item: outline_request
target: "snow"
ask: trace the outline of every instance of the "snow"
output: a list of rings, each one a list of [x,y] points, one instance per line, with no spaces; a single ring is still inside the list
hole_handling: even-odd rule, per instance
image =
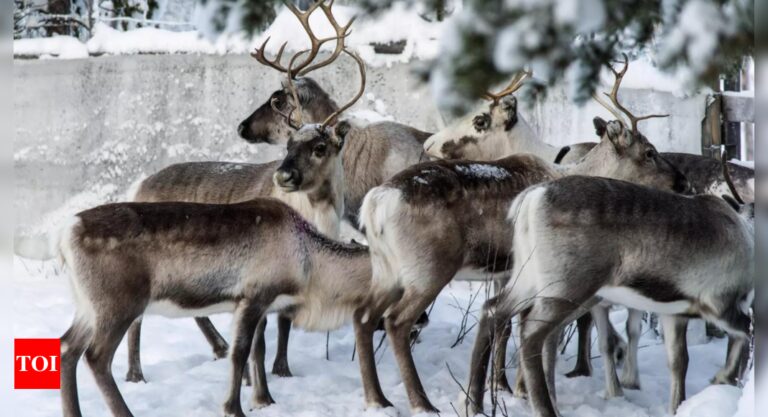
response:
[[[455,168],[456,171],[464,175],[484,179],[494,179],[499,180],[510,177],[510,173],[506,170],[502,168],[484,164],[469,164],[467,165],[457,165]]]
[[[86,58],[89,56],[87,47],[75,37],[67,36],[55,36],[46,38],[26,39],[13,40],[13,52],[15,56],[29,56],[56,57],[62,59],[71,59]]]
[[[142,360],[147,383],[134,384],[123,381],[127,366],[127,353],[124,341],[119,347],[112,367],[119,388],[134,414],[148,417],[173,415],[196,416],[218,416],[226,395],[229,367],[228,360],[213,360],[210,348],[191,319],[171,319],[155,316],[146,316],[142,328]],[[331,333],[329,347],[330,361],[325,360],[325,334],[293,330],[289,347],[289,359],[294,378],[281,378],[269,375],[270,390],[277,404],[246,414],[266,417],[291,416],[333,417],[363,415],[364,401],[357,362],[350,361],[355,337],[350,325]],[[562,375],[574,366],[575,343],[571,342],[559,360],[557,382],[559,407],[564,417],[628,416],[641,417],[666,417],[669,382],[663,343],[645,327],[639,355],[642,391],[627,391],[624,398],[604,399],[602,361],[593,359],[594,377],[569,379]],[[474,331],[458,347],[450,348],[456,339],[462,314],[456,306],[465,307],[474,294],[481,291],[471,308],[474,315],[482,304],[484,291],[476,283],[454,282],[441,293],[430,316],[430,320],[414,349],[414,358],[430,399],[447,415],[452,415],[451,402],[455,401],[460,391],[448,372],[448,365],[461,383],[465,384]],[[54,262],[31,261],[15,258],[12,283],[13,337],[56,337],[62,335],[71,322],[74,309],[65,272]],[[691,346],[687,388],[691,397],[681,410],[714,411],[708,414],[683,414],[687,417],[725,417],[736,410],[740,389],[730,387],[708,387],[708,380],[717,370],[725,358],[726,341],[716,340],[704,345]],[[389,346],[385,341],[377,355],[378,369],[384,392],[402,417],[410,415],[407,397]],[[15,392],[17,410],[10,410],[8,414],[42,417],[60,416],[59,392],[52,390],[24,390]],[[81,361],[78,371],[80,401],[84,415],[108,415],[107,408],[86,365]],[[532,416],[527,402],[503,394],[510,416]],[[267,328],[267,364],[270,369],[275,349],[275,320],[271,319]],[[212,316],[213,323],[229,339],[230,315]],[[623,310],[615,310],[610,317],[621,330],[627,313]],[[393,415],[393,410],[370,410],[364,415],[373,416]],[[241,396],[244,407],[249,405],[250,387],[243,387]],[[510,356],[518,344],[515,340],[510,347]],[[510,369],[507,376],[512,380],[516,370]],[[377,345],[382,334],[377,332],[374,341]],[[486,410],[490,410],[490,400],[486,397]],[[469,317],[469,326],[476,319]]]
[[[263,32],[250,39],[241,32],[229,32],[213,40],[200,34],[206,29],[187,31],[170,30],[147,27],[125,31],[117,30],[104,23],[96,23],[93,36],[86,44],[73,37],[23,39],[14,41],[14,54],[29,56],[57,56],[61,58],[82,58],[90,55],[107,54],[111,55],[144,53],[151,54],[194,53],[201,54],[244,54],[252,51],[270,37],[266,50],[268,55],[275,55],[282,43],[287,42],[286,53],[291,53],[308,48],[309,42],[298,20],[285,6],[281,7],[274,22]],[[413,59],[432,59],[439,54],[438,41],[445,22],[428,22],[419,16],[419,10],[405,2],[396,2],[393,6],[374,18],[358,18],[351,28],[345,44],[351,49],[357,51],[368,64],[376,66],[387,65],[397,62],[407,62]],[[332,37],[336,35],[322,11],[318,10],[310,16],[310,26],[318,38]],[[376,54],[371,43],[385,43],[406,40],[406,45],[403,53],[392,55]],[[359,12],[354,6],[334,5],[333,11],[338,23],[344,25]],[[335,46],[335,42],[327,42],[322,49],[330,52]],[[216,2],[210,1],[209,7],[215,6]],[[237,20],[234,12],[230,20]],[[199,14],[207,15],[203,9]]]
[[[179,32],[147,27],[126,31],[117,30],[103,23],[99,23],[95,26],[93,37],[86,43],[89,54],[110,54],[114,55],[123,54],[150,53],[168,53],[191,52],[212,54],[217,52],[217,48],[212,43],[202,38],[196,31],[187,31]]]

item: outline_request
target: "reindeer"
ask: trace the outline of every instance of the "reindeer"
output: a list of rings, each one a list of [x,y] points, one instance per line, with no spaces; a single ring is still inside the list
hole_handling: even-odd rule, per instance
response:
[[[155,202],[172,201],[226,204],[247,201],[257,197],[272,197],[284,202],[293,208],[325,235],[333,239],[339,239],[340,222],[344,212],[344,178],[341,163],[341,154],[345,138],[351,126],[343,120],[337,123],[335,129],[335,141],[324,138],[305,141],[294,139],[289,140],[286,157],[282,160],[263,164],[242,164],[223,162],[199,162],[175,164],[160,171],[142,182],[132,200],[138,202]],[[281,376],[291,376],[287,358],[287,348],[291,324],[289,317],[280,316],[278,320],[278,335],[277,352],[271,373]],[[126,379],[132,382],[144,381],[139,352],[141,319],[137,319],[128,331],[129,367]],[[207,317],[195,317],[196,322],[213,349],[216,357],[221,358],[226,356],[228,345]],[[357,62],[361,75],[361,86],[355,97],[341,108],[337,108],[317,129],[324,130],[359,99],[365,88],[365,65],[356,55],[346,52]],[[301,129],[301,121],[295,122],[291,114],[281,113],[297,132]],[[316,68],[331,64],[333,60],[326,60],[320,65],[312,65]],[[291,63],[306,52],[302,51],[293,56]],[[295,89],[289,78],[289,88]]]
[[[591,314],[586,314],[578,320],[578,347],[577,362],[573,370],[565,375],[569,377],[591,375],[590,352],[591,339],[590,334],[594,316],[598,329],[599,345],[605,359],[606,393],[608,398],[623,395],[622,387],[630,389],[640,389],[637,355],[642,322],[642,312],[629,308],[626,326],[627,336],[627,347],[608,320],[608,304],[602,303],[591,309]],[[745,190],[753,200],[754,172],[748,168],[729,163],[721,169],[718,160],[695,155],[676,153],[663,153],[662,155],[679,168],[691,182],[691,191],[696,194],[729,195],[743,202],[740,190]],[[746,352],[733,352],[734,341],[730,340],[725,366],[712,379],[713,383],[721,383],[735,384],[740,374],[739,367],[746,358]],[[634,129],[641,118],[637,118],[619,102],[618,93],[622,80],[628,69],[628,57],[624,54],[624,64],[622,69],[618,71],[609,66],[615,77],[615,83],[610,93],[604,93],[611,101],[615,109],[620,110],[630,121]],[[626,356],[626,361],[620,378],[615,374],[616,357]],[[732,169],[739,173],[739,181],[734,183],[728,173]],[[611,111],[611,107],[601,100],[598,95],[595,99]],[[614,112],[615,116],[623,119],[622,114]],[[727,160],[727,156],[722,156],[723,164]]]
[[[263,317],[270,312],[288,314],[297,325],[309,330],[334,329],[354,316],[360,362],[366,388],[369,380],[376,384],[372,389],[379,390],[373,354],[372,331],[376,324],[361,318],[381,314],[372,310],[371,300],[395,300],[403,291],[396,287],[388,288],[386,294],[371,292],[371,264],[367,248],[357,244],[346,244],[331,240],[320,233],[297,212],[278,200],[267,198],[258,198],[245,202],[225,205],[177,202],[108,204],[79,213],[71,225],[64,229],[57,246],[70,273],[76,306],[75,320],[61,339],[62,408],[64,417],[80,416],[76,376],[77,364],[83,352],[113,416],[132,416],[116,385],[110,369],[114,352],[130,324],[143,314],[154,313],[175,317],[207,315],[216,312],[233,312],[234,337],[230,355],[231,366],[230,387],[224,407],[224,415],[245,417],[240,400],[241,383],[250,348],[259,387],[252,399],[253,407],[263,407],[271,402],[263,372]],[[313,125],[300,132],[308,140],[338,140],[332,130]]]
[[[577,161],[597,144],[593,142],[584,142],[557,148],[542,141],[519,113],[517,100],[512,94],[519,90],[529,73],[523,72],[516,75],[507,87],[498,93],[486,93],[483,97],[490,101],[488,108],[479,110],[458,120],[449,126],[428,138],[424,145],[425,152],[432,157],[443,159],[465,159],[483,161],[490,161],[506,156],[522,153],[532,153],[546,160],[568,163]],[[730,193],[716,159],[685,153],[663,152],[662,156],[678,168],[690,180],[693,193],[707,193],[719,196],[725,193]],[[730,164],[730,170],[737,190],[745,201],[754,201],[754,170],[735,164]],[[602,137],[602,132],[597,131],[598,137]],[[621,78],[626,71],[626,67],[621,73]],[[625,57],[625,64],[629,60]]]
[[[371,286],[371,263],[367,248],[357,244],[344,244],[330,239],[318,231],[295,210],[277,199],[256,197],[247,201],[231,204],[210,204],[179,202],[118,203],[101,206],[79,213],[54,244],[69,268],[77,307],[73,324],[62,337],[62,404],[64,416],[80,416],[75,370],[83,351],[113,415],[127,416],[131,414],[116,386],[110,368],[115,349],[131,323],[147,312],[173,316],[200,316],[220,312],[234,311],[234,337],[229,358],[232,363],[229,394],[224,406],[225,415],[245,416],[240,403],[240,389],[249,350],[256,382],[252,400],[254,407],[262,407],[274,402],[268,390],[264,367],[264,315],[273,311],[290,317],[295,324],[309,330],[334,329],[353,317],[365,395],[381,403],[385,402],[376,374],[372,336],[377,323],[366,318],[382,316],[377,305],[390,305],[403,294],[397,284]],[[344,122],[330,128],[335,115],[322,123],[304,125],[289,113],[290,122],[298,127],[289,144],[289,150],[297,143],[314,150],[322,143],[330,152],[339,153],[344,143]],[[357,95],[337,112],[343,112],[362,95],[362,87]],[[362,59],[344,49],[358,64],[364,77]],[[275,181],[280,184],[284,175],[275,174]]]
[[[342,163],[347,181],[344,195],[346,215],[354,225],[360,205],[367,191],[383,182],[401,170],[422,160],[424,140],[432,134],[408,126],[392,122],[381,122],[366,124],[355,119],[349,120],[351,127],[345,139],[346,143],[342,157]],[[310,57],[291,71],[280,62],[285,45],[284,43],[273,60],[266,58],[264,52],[269,38],[251,55],[259,62],[287,75],[295,84],[296,94],[291,93],[285,84],[238,126],[238,134],[249,143],[286,144],[289,139],[290,126],[280,114],[288,108],[296,108],[303,120],[312,123],[320,122],[337,110],[338,106],[316,81],[306,76],[319,65],[309,65]],[[285,2],[287,8],[298,17],[303,27],[315,44],[326,40],[316,40],[309,23],[309,15],[318,8],[323,11],[335,29],[337,37],[341,40],[333,54],[340,52],[354,18],[343,27],[337,23],[331,12],[333,1],[317,1],[304,14],[289,2]]]
[[[531,153],[545,160],[566,163],[577,162],[597,144],[589,142],[575,144],[562,148],[550,145],[542,141],[531,127],[519,113],[517,99],[513,94],[522,87],[524,80],[530,76],[530,72],[525,71],[517,73],[506,87],[497,93],[487,92],[482,97],[490,102],[487,107],[481,106],[475,111],[455,121],[449,126],[429,137],[424,144],[425,153],[433,157],[443,159],[461,159],[483,161],[489,161],[519,153]]]
[[[710,195],[683,196],[611,179],[575,176],[530,187],[516,198],[509,210],[508,219],[513,225],[513,268],[510,280],[498,296],[487,301],[484,307],[472,356],[468,406],[473,413],[482,411],[483,385],[493,334],[502,331],[513,314],[521,314],[522,368],[534,415],[538,417],[555,417],[554,365],[558,328],[594,303],[595,297],[636,308],[664,314],[662,320],[669,365],[672,372],[670,410],[673,415],[685,396],[685,374],[687,369],[686,324],[689,317],[702,317],[722,327],[742,345],[746,343],[751,321],[749,311],[754,294],[752,278],[754,273],[754,205],[740,206]]]
[[[385,326],[414,412],[437,411],[430,402],[421,384],[412,358],[407,336],[412,323],[448,282],[461,271],[473,273],[477,277],[489,277],[505,280],[510,267],[511,231],[504,220],[511,202],[517,194],[530,185],[569,175],[586,174],[628,179],[644,184],[682,192],[688,188],[687,179],[662,158],[643,135],[628,130],[618,121],[606,122],[596,117],[594,124],[605,129],[604,138],[577,164],[557,165],[532,155],[515,155],[492,162],[450,161],[443,160],[418,164],[400,173],[381,186],[373,188],[367,195],[361,209],[361,222],[370,245],[374,283],[396,280],[404,287],[404,296],[396,303],[386,307]],[[498,385],[510,388],[502,371],[498,377]],[[505,349],[505,344],[499,344],[499,349]],[[497,365],[501,370],[503,361]]]

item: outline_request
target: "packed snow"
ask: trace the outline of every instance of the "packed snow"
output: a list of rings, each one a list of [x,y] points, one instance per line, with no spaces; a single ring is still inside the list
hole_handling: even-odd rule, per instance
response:
[[[125,342],[118,349],[112,367],[119,389],[136,416],[219,416],[225,398],[229,371],[228,360],[214,360],[210,348],[191,319],[168,319],[157,315],[144,318],[142,333],[142,360],[147,383],[134,384],[123,381],[128,366]],[[293,330],[289,347],[289,362],[295,377],[285,378],[268,375],[270,390],[278,404],[246,413],[253,416],[394,416],[395,410],[364,410],[364,401],[357,362],[352,360],[354,336],[350,325],[329,333],[329,361],[325,359],[326,334]],[[604,399],[603,365],[599,358],[593,359],[594,377],[569,379],[562,375],[574,366],[575,343],[571,342],[559,360],[557,383],[558,403],[564,417],[629,416],[636,417],[667,416],[669,379],[662,341],[646,325],[640,345],[641,391],[625,391],[625,398]],[[464,385],[475,331],[470,332],[463,342],[451,349],[459,334],[462,312],[476,293],[468,326],[472,325],[485,293],[479,283],[454,282],[443,291],[430,314],[430,321],[414,348],[414,357],[428,395],[444,415],[454,415],[452,405],[461,389],[452,379],[448,367]],[[16,258],[14,264],[12,318],[14,337],[59,337],[71,323],[74,311],[66,272],[56,261],[40,262]],[[708,343],[689,346],[690,358],[687,387],[690,398],[680,409],[679,417],[728,417],[741,408],[746,411],[740,417],[754,416],[748,409],[749,399],[741,401],[741,389],[727,386],[709,386],[708,381],[722,364],[725,356],[726,341],[717,339]],[[16,390],[16,410],[6,410],[7,414],[29,417],[60,416],[59,392],[54,390]],[[390,349],[385,341],[377,354],[379,373],[385,395],[393,402],[400,416],[410,416],[406,394]],[[81,361],[78,370],[80,400],[84,415],[108,415],[108,410],[85,363]],[[503,398],[510,416],[531,416],[531,411],[526,402],[504,393]],[[267,366],[270,370],[275,348],[276,329],[272,318],[267,329]],[[230,315],[212,316],[214,324],[229,339]],[[625,310],[615,310],[611,317],[618,329],[623,329]],[[247,411],[251,390],[243,386],[241,397]],[[376,332],[374,343],[379,344],[382,333]],[[507,371],[511,380],[516,369]],[[592,354],[598,354],[595,342]],[[486,411],[491,403],[486,398]],[[510,346],[510,356],[516,351]]]

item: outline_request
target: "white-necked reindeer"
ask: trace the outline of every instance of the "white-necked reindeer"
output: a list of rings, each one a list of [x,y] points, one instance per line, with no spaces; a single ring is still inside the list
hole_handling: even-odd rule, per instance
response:
[[[369,190],[403,169],[422,160],[424,140],[432,134],[405,125],[389,121],[369,123],[349,118],[350,126],[342,156],[342,163],[347,184],[344,195],[346,216],[355,225],[359,208],[364,196]],[[294,107],[306,123],[320,123],[339,108],[325,91],[307,74],[317,68],[319,64],[309,66],[310,58],[290,72],[280,61],[285,44],[280,49],[273,61],[266,58],[264,52],[269,38],[251,55],[259,62],[289,76],[295,86],[297,94],[292,94],[286,83],[238,126],[238,134],[249,143],[287,144],[292,129],[279,113]],[[303,27],[312,39],[316,39],[309,24],[308,15],[319,7],[336,29],[336,35],[342,39],[348,36],[352,20],[344,26],[338,25],[331,12],[333,1],[321,0],[311,6],[305,14],[307,18],[300,18]],[[287,0],[286,5],[297,17],[301,13]],[[324,42],[331,38],[312,42]],[[338,44],[335,53],[341,50]]]
[[[513,225],[513,269],[510,280],[500,294],[484,306],[472,358],[468,406],[473,413],[482,411],[483,386],[493,332],[500,332],[513,315],[521,313],[521,366],[534,415],[538,417],[557,417],[554,370],[558,329],[594,302],[595,297],[634,308],[661,313],[669,364],[672,372],[670,410],[673,414],[685,396],[685,374],[687,369],[686,324],[688,317],[700,317],[717,324],[738,340],[737,344],[744,344],[750,331],[750,307],[753,296],[754,252],[753,205],[740,206],[710,195],[682,196],[611,179],[580,177],[570,177],[531,187],[519,195],[509,209],[509,220]]]
[[[442,159],[460,159],[482,161],[488,161],[523,153],[531,153],[549,162],[566,163],[577,162],[597,144],[593,142],[574,144],[564,148],[551,145],[542,141],[525,119],[519,114],[517,99],[513,94],[523,85],[523,81],[529,76],[530,72],[520,72],[515,75],[507,87],[497,93],[486,92],[482,97],[490,102],[486,107],[482,104],[478,110],[458,119],[445,128],[429,137],[424,143],[424,150],[428,155]]]
[[[402,295],[402,289],[396,286],[371,288],[371,264],[367,248],[356,244],[345,244],[334,241],[321,234],[296,211],[274,198],[257,198],[236,204],[211,204],[172,202],[107,204],[79,213],[54,244],[69,269],[76,306],[75,322],[62,337],[62,404],[64,417],[81,416],[77,393],[76,366],[83,353],[114,416],[131,416],[130,412],[115,383],[110,369],[114,352],[130,324],[146,312],[175,316],[197,316],[220,312],[234,312],[234,336],[230,354],[231,372],[229,394],[224,406],[225,415],[245,416],[240,401],[240,391],[245,364],[250,349],[256,381],[252,402],[256,408],[272,403],[264,372],[263,316],[271,311],[288,315],[296,325],[311,330],[332,329],[354,317],[361,372],[367,397],[381,403],[385,401],[378,382],[373,353],[372,334],[377,322],[363,318],[381,316],[380,306],[389,305]],[[299,129],[291,139],[314,150],[321,144],[337,154],[343,147],[343,135],[330,127],[331,117],[321,124],[301,125],[300,119],[288,111],[287,116]],[[351,102],[338,111],[343,111],[362,95],[362,88]],[[349,52],[363,70],[362,60]]]
[[[577,161],[587,153],[597,143],[591,142],[579,143],[560,148],[545,143],[534,131],[519,113],[517,100],[512,94],[519,89],[526,75],[522,73],[517,75],[506,89],[497,94],[487,93],[484,97],[491,101],[487,108],[482,108],[460,119],[428,138],[424,145],[425,152],[432,157],[443,159],[463,159],[483,161],[489,161],[520,153],[531,153],[545,160],[568,163]],[[690,180],[692,191],[697,194],[705,193],[719,196],[730,192],[722,175],[719,162],[715,159],[686,153],[662,152],[662,156],[678,168]],[[748,202],[754,201],[754,170],[740,165],[728,163],[733,183],[743,199]],[[597,131],[598,137],[602,137],[602,133]]]
[[[415,319],[437,296],[444,286],[462,270],[469,270],[484,278],[491,275],[505,280],[511,265],[512,230],[505,220],[509,205],[516,195],[530,185],[569,175],[595,175],[627,179],[643,184],[683,192],[689,187],[685,177],[658,154],[643,135],[628,130],[618,121],[607,123],[597,118],[594,123],[606,132],[600,143],[576,164],[558,165],[531,155],[517,155],[486,163],[466,161],[436,161],[419,164],[407,169],[367,194],[361,210],[361,222],[370,245],[374,285],[390,286],[394,282],[405,288],[403,298],[386,309],[385,326],[396,357],[412,408],[415,412],[436,410],[429,400],[419,379],[411,354],[408,333]],[[503,371],[498,373],[498,385],[509,388]],[[503,360],[496,366],[503,370]]]

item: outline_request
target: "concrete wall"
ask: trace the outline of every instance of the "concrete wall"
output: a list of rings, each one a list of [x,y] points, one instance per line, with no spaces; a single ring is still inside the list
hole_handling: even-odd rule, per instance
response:
[[[150,174],[171,163],[196,160],[227,160],[260,162],[282,157],[281,147],[247,145],[236,136],[236,125],[262,102],[279,84],[281,75],[264,68],[248,56],[145,55],[91,58],[82,60],[16,60],[14,70],[15,173],[16,183],[16,224],[21,229],[45,229],[58,223],[64,216],[97,204],[121,199],[129,186],[143,175]],[[366,94],[354,109],[373,109],[418,128],[433,131],[443,124],[426,87],[418,84],[408,65],[397,64],[386,68],[369,68]],[[626,104],[640,113],[673,112],[671,119],[643,122],[643,131],[662,150],[699,151],[699,125],[704,105],[703,96],[680,101],[667,93],[628,90],[622,92]],[[561,89],[553,89],[546,100],[522,112],[549,142],[560,145],[595,139],[591,119],[597,113],[609,118],[608,112],[592,105],[579,109],[568,103]],[[325,68],[312,75],[340,102],[354,92],[358,77],[355,67],[350,61]]]

